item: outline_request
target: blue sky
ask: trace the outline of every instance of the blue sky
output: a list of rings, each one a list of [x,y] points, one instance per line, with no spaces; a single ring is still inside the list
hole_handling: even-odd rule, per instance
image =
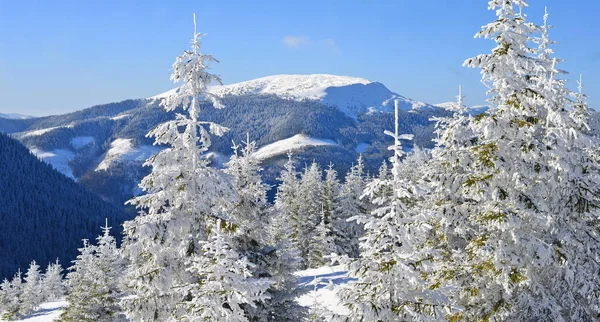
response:
[[[14,112],[36,115],[58,114],[119,100],[152,96],[174,87],[169,81],[169,69],[175,57],[188,47],[193,32],[192,13],[197,13],[199,30],[206,33],[204,51],[212,53],[222,62],[213,68],[228,84],[269,75],[323,73],[361,77],[380,82],[401,95],[431,103],[453,100],[458,85],[462,83],[468,104],[483,104],[485,99],[485,88],[479,83],[479,71],[460,67],[465,58],[492,50],[493,41],[472,38],[481,26],[495,18],[484,0],[376,1],[303,0],[299,1],[125,1],[64,1],[0,0],[0,112]],[[550,35],[561,43],[555,47],[558,56],[568,61],[561,66],[571,72],[573,80],[582,72],[590,103],[598,109],[600,105],[600,29],[597,23],[600,0],[530,0],[531,7],[525,10],[531,21],[540,22],[546,5],[549,9],[551,24],[557,26]]]

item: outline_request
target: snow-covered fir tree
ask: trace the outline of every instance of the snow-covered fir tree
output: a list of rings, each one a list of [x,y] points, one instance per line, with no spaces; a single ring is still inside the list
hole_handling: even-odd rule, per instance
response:
[[[360,155],[356,164],[351,167],[346,175],[343,183],[340,188],[337,207],[333,213],[331,221],[337,251],[336,254],[345,255],[354,258],[359,257],[359,239],[363,232],[361,225],[354,221],[348,220],[354,216],[365,215],[368,213],[367,200],[361,199],[366,183],[362,155]]]
[[[278,187],[274,205],[274,212],[271,227],[270,237],[273,243],[277,243],[288,240],[290,244],[288,249],[294,249],[295,252],[299,252],[296,232],[298,231],[301,220],[299,211],[299,201],[297,198],[300,186],[299,176],[291,154],[288,154],[288,160],[285,165],[278,178],[280,182]]]
[[[22,273],[19,269],[10,282],[10,284],[7,289],[6,302],[0,316],[3,319],[8,321],[13,320],[18,317],[21,309],[21,301],[23,289]],[[3,289],[7,286],[3,283]]]
[[[44,275],[41,283],[42,287],[42,293],[44,301],[50,301],[55,300],[61,297],[65,294],[65,290],[63,280],[63,269],[58,259],[57,259],[55,263],[50,263],[47,268]]]
[[[110,228],[107,223],[103,230],[103,234],[97,238],[97,245],[91,245],[85,239],[83,247],[79,249],[80,253],[69,269],[67,276],[68,294],[66,298],[68,305],[60,317],[60,321],[103,321],[107,322],[118,321],[123,321],[121,314],[121,308],[119,304],[121,294],[119,286],[123,270],[123,262],[114,237],[110,235]]]
[[[196,283],[185,286],[191,297],[186,312],[182,317],[182,321],[219,321],[242,322],[249,321],[244,309],[245,306],[254,306],[268,299],[267,290],[273,282],[269,279],[253,279],[251,270],[254,264],[250,263],[246,257],[242,256],[232,248],[232,238],[223,230],[234,229],[218,219],[214,227],[209,227],[212,232],[208,241],[201,243],[201,256],[195,256],[190,270],[201,277]]]
[[[25,274],[25,282],[23,285],[23,291],[20,299],[21,303],[20,312],[21,315],[25,315],[30,313],[36,309],[42,301],[42,290],[41,285],[42,275],[40,270],[40,266],[34,260],[30,264],[29,268]]]
[[[583,91],[583,82],[581,74],[578,83],[578,91],[574,93],[574,103],[572,107],[571,115],[574,120],[578,125],[580,130],[587,133],[591,130],[589,124],[587,124],[591,115],[591,111],[587,104],[586,100],[586,96]]]
[[[11,285],[9,280],[8,279],[4,279],[2,283],[0,285],[0,318],[1,318],[4,311],[8,304],[11,299],[10,295],[11,291]]]
[[[412,135],[398,135],[398,107],[396,102],[396,126],[395,133],[385,132],[394,138],[394,145],[389,148],[395,152],[390,160],[392,164],[392,178],[383,180],[375,179],[367,185],[364,194],[377,208],[369,215],[359,215],[353,218],[363,225],[365,232],[360,244],[361,254],[360,258],[346,260],[349,276],[358,279],[340,290],[339,294],[342,304],[350,310],[349,316],[336,316],[339,321],[415,321],[443,319],[446,313],[450,313],[447,299],[437,290],[432,290],[422,276],[432,270],[432,258],[436,253],[424,245],[431,226],[431,217],[418,206],[422,200],[419,187],[413,182],[400,179],[400,159],[404,155],[400,140],[412,139]]]
[[[545,319],[588,320],[600,316],[600,279],[597,275],[600,271],[599,256],[600,224],[598,220],[600,213],[600,167],[594,150],[597,146],[589,133],[587,126],[589,116],[585,102],[579,104],[579,94],[574,94],[565,87],[566,81],[558,76],[567,73],[558,69],[557,64],[563,60],[553,57],[553,50],[542,60],[552,67],[538,90],[547,109],[544,143],[551,149],[545,154],[551,167],[542,179],[547,185],[545,199],[548,204],[547,209],[556,223],[547,240],[553,243],[555,253],[554,259],[558,264],[544,267],[539,282],[562,307],[553,311],[542,308],[540,313],[533,311],[535,317],[540,316]],[[542,43],[554,44],[548,35],[547,15],[546,11],[542,36]],[[576,98],[575,102],[570,101],[572,96]],[[583,92],[580,85],[579,93]]]
[[[234,232],[236,224],[231,212],[237,202],[230,177],[220,170],[212,168],[202,156],[211,146],[210,135],[223,135],[227,129],[215,123],[200,121],[198,117],[204,101],[209,101],[215,109],[224,107],[216,96],[207,91],[207,86],[212,82],[220,83],[220,78],[207,71],[210,63],[216,61],[212,56],[200,53],[200,42],[201,34],[194,31],[192,49],[179,56],[173,66],[172,81],[182,83],[175,93],[164,101],[165,110],[171,111],[181,108],[188,114],[176,114],[176,119],[161,124],[148,134],[155,138],[155,144],[168,146],[147,161],[146,165],[152,166],[152,172],[142,180],[141,186],[146,194],[130,201],[141,210],[140,216],[125,224],[124,252],[130,262],[125,279],[126,287],[132,295],[126,302],[126,314],[133,321],[172,321],[203,316],[212,317],[220,321],[234,320],[239,318],[238,306],[245,305],[251,306],[267,297],[263,295],[266,282],[248,274],[253,265],[233,249],[226,235]],[[206,270],[226,267],[232,260],[235,264],[233,272],[240,276],[229,276],[231,280],[207,284],[203,282],[224,273]],[[219,308],[206,308],[203,303],[218,303]],[[229,228],[217,232],[218,222]]]
[[[332,225],[329,219],[324,207],[322,209],[319,224],[315,227],[315,231],[311,243],[311,250],[309,253],[309,261],[313,267],[325,266],[331,262],[331,256],[337,254],[337,249],[335,243]]]
[[[296,198],[299,205],[299,221],[293,234],[296,236],[296,247],[299,249],[301,258],[305,267],[319,267],[322,263],[322,254],[313,246],[316,241],[316,228],[321,220],[322,207],[321,196],[321,192],[323,188],[322,175],[321,169],[317,163],[313,162],[310,166],[306,167],[302,173],[297,197]]]
[[[289,244],[286,237],[280,236],[286,239],[273,243],[269,238],[270,217],[274,212],[270,211],[266,196],[269,186],[262,182],[260,161],[253,156],[256,149],[256,143],[250,140],[248,134],[246,141],[241,145],[233,144],[234,154],[226,165],[225,172],[232,176],[238,201],[231,212],[231,216],[236,222],[235,242],[232,247],[242,255],[249,259],[254,265],[250,268],[253,278],[267,279],[270,283],[266,294],[268,298],[263,297],[261,302],[243,306],[249,321],[291,321],[300,320],[304,310],[294,301],[299,291],[297,279],[293,274],[297,267],[298,262],[285,246]]]
[[[597,306],[590,296],[597,287],[597,278],[590,278],[595,267],[589,248],[580,257],[574,249],[585,250],[588,241],[575,245],[572,239],[589,240],[582,228],[580,217],[568,209],[563,189],[572,190],[565,177],[578,166],[573,148],[575,135],[567,117],[564,83],[555,77],[560,73],[555,67],[559,60],[550,58],[548,48],[551,43],[548,39],[537,40],[541,48],[530,48],[538,32],[547,37],[547,32],[528,21],[521,11],[528,3],[520,0],[502,1],[489,1],[489,8],[496,11],[497,20],[483,27],[477,36],[494,40],[497,46],[490,53],[466,60],[465,66],[481,68],[483,82],[489,85],[491,109],[465,124],[455,116],[454,122],[442,129],[430,170],[434,185],[431,204],[439,219],[429,241],[442,251],[443,260],[435,273],[427,276],[432,286],[451,284],[457,287],[457,292],[452,294],[463,310],[449,315],[451,320],[550,320],[554,321],[595,319],[590,314]],[[574,270],[588,282],[578,279],[577,287],[568,289]],[[585,269],[573,270],[579,264],[585,265]],[[570,234],[568,239],[560,234]]]

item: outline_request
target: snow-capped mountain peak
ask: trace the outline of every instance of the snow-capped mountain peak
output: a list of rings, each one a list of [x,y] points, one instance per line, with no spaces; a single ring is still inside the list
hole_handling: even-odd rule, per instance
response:
[[[425,103],[412,100],[404,97],[391,91],[382,84],[377,82],[372,82],[367,79],[347,76],[340,76],[324,74],[296,75],[290,75],[284,74],[264,77],[248,81],[228,85],[212,86],[209,91],[220,96],[261,95],[275,95],[285,99],[298,100],[316,100],[328,105],[335,106],[350,117],[355,118],[360,114],[366,112],[389,111],[393,108],[393,100],[398,99],[400,103],[400,108],[404,110],[418,109],[429,105]],[[161,99],[173,94],[175,90],[169,91],[149,98],[151,99]]]

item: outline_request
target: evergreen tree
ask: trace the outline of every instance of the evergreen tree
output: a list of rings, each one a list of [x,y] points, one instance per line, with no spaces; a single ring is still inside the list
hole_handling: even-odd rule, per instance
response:
[[[2,283],[1,285],[0,283],[0,317],[2,317],[2,315],[5,309],[8,305],[11,299],[10,297],[11,291],[11,285],[9,280],[8,279],[4,279]]]
[[[336,209],[333,213],[332,224],[332,228],[335,235],[336,253],[354,258],[359,257],[359,238],[363,235],[362,227],[355,221],[348,220],[356,216],[366,215],[368,211],[366,201],[360,198],[365,187],[364,168],[362,156],[359,156],[356,164],[352,166],[346,175],[344,183],[341,186],[339,193],[339,201]]]
[[[226,165],[225,172],[232,176],[238,202],[231,211],[231,215],[236,223],[235,242],[233,248],[252,262],[251,273],[254,278],[267,279],[271,283],[267,291],[268,299],[264,298],[262,302],[244,306],[247,318],[251,321],[273,321],[300,320],[303,311],[294,299],[299,291],[297,279],[293,274],[296,269],[297,262],[285,248],[287,237],[272,245],[269,236],[269,225],[264,224],[270,221],[269,215],[274,213],[269,211],[265,193],[269,187],[263,183],[260,174],[261,168],[259,162],[254,156],[256,149],[256,143],[247,139],[242,146],[234,144],[234,154]]]
[[[300,184],[298,177],[299,175],[297,171],[292,158],[292,154],[288,154],[288,161],[284,164],[284,169],[280,174],[278,179],[281,183],[278,187],[274,205],[275,211],[272,221],[272,230],[270,234],[270,238],[274,243],[278,243],[282,241],[289,240],[290,245],[289,249],[299,252],[297,237],[296,233],[299,229],[299,225],[301,224],[298,196]]]
[[[463,122],[456,116],[450,125],[442,129],[430,169],[433,180],[432,208],[437,212],[438,220],[428,242],[441,250],[442,259],[435,274],[428,275],[432,287],[450,284],[456,286],[458,292],[451,294],[464,310],[448,315],[451,320],[584,320],[591,319],[598,303],[591,295],[597,287],[593,250],[589,248],[589,237],[598,234],[593,225],[583,229],[586,220],[569,209],[573,189],[568,178],[579,167],[577,143],[567,116],[565,83],[555,77],[562,72],[555,68],[558,60],[550,57],[549,47],[552,42],[547,38],[547,24],[542,29],[527,21],[521,11],[528,4],[522,0],[490,1],[490,9],[496,10],[497,20],[483,27],[477,36],[492,39],[497,43],[491,54],[480,55],[466,61],[465,66],[481,68],[483,82],[488,84],[491,107],[487,113],[477,116],[470,122]],[[582,278],[573,284],[571,276],[576,270]],[[534,40],[541,46],[536,49],[529,46]],[[541,30],[542,40],[533,36]]]
[[[251,269],[253,265],[246,257],[242,256],[233,249],[231,237],[224,233],[222,227],[226,224],[218,220],[208,241],[202,243],[202,256],[196,256],[190,270],[197,273],[200,278],[197,283],[190,284],[185,287],[189,292],[191,298],[190,303],[186,306],[187,312],[182,318],[186,321],[249,321],[244,310],[244,306],[255,306],[255,303],[260,303],[268,299],[267,290],[273,282],[268,279],[253,279]]]
[[[384,131],[394,138],[394,145],[389,148],[395,152],[391,160],[393,177],[385,180],[375,179],[367,185],[364,194],[378,207],[369,215],[353,218],[364,225],[365,233],[360,245],[361,253],[360,258],[346,260],[349,276],[358,279],[339,291],[341,301],[350,311],[350,315],[336,317],[341,321],[415,321],[441,319],[449,312],[447,301],[439,291],[432,290],[422,277],[431,270],[432,258],[437,252],[424,245],[431,226],[431,217],[419,208],[421,200],[419,188],[414,183],[400,178],[400,159],[404,154],[399,140],[412,139],[412,135],[398,135],[398,107],[396,102],[396,128],[394,133]],[[389,190],[393,193],[382,193]]]
[[[30,313],[36,309],[42,301],[41,277],[40,266],[34,261],[31,262],[29,267],[25,275],[25,282],[23,286],[23,290],[21,300],[20,314],[25,315]]]
[[[44,301],[50,301],[55,300],[63,296],[65,292],[62,273],[63,269],[57,258],[56,263],[50,263],[47,268],[42,280],[42,292]]]
[[[20,269],[14,276],[10,283],[10,287],[8,289],[6,297],[7,299],[4,309],[2,313],[1,318],[8,321],[13,320],[18,317],[21,310],[21,303],[23,288],[22,275]]]
[[[155,137],[155,143],[169,146],[147,161],[147,165],[152,165],[152,173],[143,179],[141,185],[146,194],[131,201],[143,211],[136,219],[125,224],[126,239],[123,249],[130,262],[125,280],[127,287],[134,296],[126,302],[126,311],[129,318],[136,321],[165,321],[203,317],[227,320],[240,318],[239,307],[244,305],[253,306],[255,301],[263,301],[266,297],[263,293],[268,281],[253,278],[249,271],[254,265],[232,248],[230,236],[224,236],[234,232],[237,224],[233,205],[238,204],[228,175],[209,166],[208,161],[200,157],[211,146],[210,135],[222,135],[228,130],[218,124],[198,120],[202,99],[209,100],[215,108],[224,108],[217,97],[207,91],[208,83],[221,81],[218,77],[207,72],[208,64],[216,60],[212,56],[199,53],[201,34],[194,32],[191,51],[186,51],[174,62],[171,80],[182,83],[175,93],[164,101],[165,110],[172,111],[180,107],[188,114],[177,114],[176,119],[162,124],[148,134]],[[246,224],[260,213],[246,213],[239,219]],[[222,269],[233,264],[231,275],[209,270]],[[204,283],[218,277],[228,277],[232,280]],[[219,308],[208,308],[204,303],[218,303]],[[214,231],[220,224],[228,229]],[[214,247],[227,247],[220,250]]]
[[[296,247],[298,248],[305,267],[318,267],[322,262],[320,253],[314,246],[313,242],[317,238],[316,233],[316,228],[321,220],[322,205],[321,198],[321,191],[323,190],[322,173],[318,164],[314,161],[308,168],[307,166],[301,176],[298,194],[296,197],[299,203],[299,214],[300,220],[294,233],[296,236]]]
[[[115,321],[124,321],[120,313],[121,309],[119,303],[120,296],[119,285],[123,267],[121,257],[117,248],[115,240],[110,234],[110,228],[106,222],[102,235],[97,238],[98,245],[91,245],[85,239],[83,247],[79,249],[80,254],[69,269],[67,277],[68,294],[66,298],[68,305],[60,317],[60,321],[104,321],[108,322]]]

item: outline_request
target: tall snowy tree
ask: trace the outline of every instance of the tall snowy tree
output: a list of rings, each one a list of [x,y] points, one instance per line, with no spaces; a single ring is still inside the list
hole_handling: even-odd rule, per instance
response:
[[[558,60],[549,57],[547,31],[527,21],[521,11],[528,4],[521,0],[494,0],[489,2],[489,8],[496,11],[497,20],[483,27],[477,36],[494,40],[496,45],[491,54],[484,54],[467,60],[464,65],[481,69],[482,79],[489,87],[491,109],[466,124],[456,119],[443,129],[430,169],[434,184],[431,204],[439,219],[429,241],[442,250],[443,259],[435,274],[427,276],[432,286],[451,284],[456,286],[457,292],[452,294],[463,309],[448,316],[451,320],[586,320],[597,306],[590,297],[570,296],[574,293],[592,295],[597,286],[597,277],[576,286],[582,291],[571,291],[560,298],[558,290],[567,290],[572,267],[564,260],[578,262],[577,256],[571,256],[574,246],[563,243],[572,240],[560,237],[562,231],[569,231],[576,238],[584,237],[585,232],[564,228],[566,222],[579,220],[556,201],[564,196],[562,189],[567,188],[565,179],[573,160],[568,148],[573,142],[566,116],[564,83],[555,77],[559,72],[555,67]],[[586,268],[580,271],[581,276],[591,277],[594,266],[592,257],[587,256]],[[540,48],[530,48],[534,40],[540,44]],[[534,38],[541,31],[542,39]]]
[[[395,152],[391,158],[393,178],[387,179],[375,179],[367,185],[364,194],[377,208],[369,215],[359,215],[353,218],[364,225],[365,234],[360,244],[361,256],[355,259],[350,259],[346,261],[350,277],[358,279],[339,291],[341,301],[350,311],[349,315],[336,317],[341,321],[415,321],[441,319],[449,312],[446,300],[439,291],[433,290],[421,276],[431,270],[432,262],[431,258],[435,253],[424,244],[431,227],[429,215],[419,209],[420,190],[415,183],[400,178],[400,159],[404,154],[400,141],[412,139],[412,135],[398,135],[398,105],[397,101],[395,105],[396,123],[395,133],[384,132],[394,138],[394,145],[389,148]],[[381,193],[385,191],[392,193]]]
[[[39,264],[38,266],[34,259],[31,263],[25,275],[25,282],[23,286],[23,290],[21,298],[21,304],[20,313],[23,315],[28,314],[35,310],[39,305],[42,301],[42,296],[41,281],[42,277]]]
[[[322,262],[322,256],[314,246],[314,242],[316,238],[316,228],[321,219],[322,208],[321,195],[323,188],[322,172],[318,164],[314,161],[310,166],[306,167],[302,173],[297,197],[299,204],[299,214],[300,220],[294,233],[296,236],[296,247],[300,250],[301,258],[303,259],[305,267],[318,267]]]
[[[299,320],[302,316],[302,310],[295,300],[295,296],[299,292],[297,279],[293,274],[296,269],[297,262],[285,247],[286,243],[281,241],[272,244],[269,238],[270,216],[273,212],[269,211],[266,194],[269,186],[262,182],[260,161],[253,156],[256,149],[256,143],[250,140],[248,135],[246,141],[241,145],[233,144],[234,154],[226,165],[225,172],[233,177],[234,187],[238,201],[231,212],[231,218],[235,219],[236,225],[235,241],[232,247],[255,265],[250,268],[253,277],[268,280],[270,284],[265,296],[260,302],[244,306],[247,318],[252,321],[274,321]]]
[[[194,31],[191,51],[186,51],[174,62],[171,80],[177,83],[182,83],[175,93],[163,102],[166,111],[172,111],[180,108],[188,114],[176,114],[176,119],[161,124],[148,134],[155,138],[155,144],[168,146],[147,161],[146,165],[152,166],[152,172],[142,180],[141,186],[146,194],[130,201],[141,210],[140,215],[125,225],[126,238],[123,249],[130,262],[125,279],[125,284],[133,296],[126,301],[126,312],[129,318],[135,321],[169,321],[204,316],[226,321],[239,318],[236,305],[254,305],[254,301],[261,301],[265,298],[259,290],[264,286],[264,282],[251,278],[238,261],[232,272],[242,274],[235,277],[235,282],[209,288],[203,282],[212,275],[224,272],[209,272],[205,269],[226,267],[231,259],[240,256],[230,245],[225,249],[203,249],[207,245],[224,245],[218,238],[207,243],[209,237],[214,238],[215,229],[226,228],[218,234],[233,233],[236,223],[229,212],[237,202],[229,176],[219,170],[212,168],[202,156],[211,146],[210,135],[223,135],[227,129],[215,123],[198,120],[203,100],[211,102],[214,109],[224,107],[216,96],[206,90],[211,82],[220,83],[220,78],[207,71],[210,63],[216,61],[212,56],[200,53],[200,42],[201,34]],[[202,303],[219,303],[223,309],[218,312],[202,312],[205,308]],[[232,296],[222,296],[225,291]],[[206,256],[212,256],[211,262]]]
[[[43,277],[42,282],[42,292],[44,301],[50,301],[55,300],[63,296],[65,292],[62,273],[63,269],[57,258],[56,263],[50,263],[47,268]]]

